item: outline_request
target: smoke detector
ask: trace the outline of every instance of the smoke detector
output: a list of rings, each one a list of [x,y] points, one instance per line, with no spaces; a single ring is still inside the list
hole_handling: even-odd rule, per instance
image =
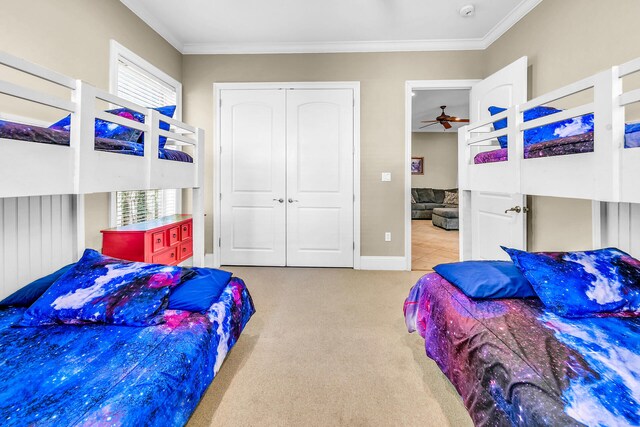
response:
[[[472,17],[475,13],[475,7],[472,5],[467,5],[465,6],[464,6],[460,9],[459,14],[463,17]]]

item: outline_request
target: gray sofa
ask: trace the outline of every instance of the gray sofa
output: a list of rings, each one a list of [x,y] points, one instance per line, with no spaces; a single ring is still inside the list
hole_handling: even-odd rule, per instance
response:
[[[443,189],[421,188],[411,188],[412,200],[412,208],[411,215],[412,219],[423,219],[428,220],[432,219],[433,209],[438,208],[444,208],[449,206],[444,205],[445,191],[452,192],[457,192],[457,189],[449,189],[445,190]]]

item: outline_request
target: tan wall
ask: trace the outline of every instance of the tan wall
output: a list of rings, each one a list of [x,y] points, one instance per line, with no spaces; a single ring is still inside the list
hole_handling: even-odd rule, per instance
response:
[[[430,132],[414,132],[412,135],[412,157],[424,157],[424,175],[412,175],[412,188],[429,188],[448,189],[457,187],[457,173],[458,167],[457,162],[458,144],[457,133],[452,133],[440,132],[436,133]]]
[[[485,51],[486,76],[524,55],[529,56],[531,96],[535,97],[564,85],[640,56],[640,33],[637,29],[637,21],[640,14],[640,3],[636,0],[619,0],[612,2],[597,0],[548,0],[543,2]],[[532,212],[530,217],[529,246],[531,250],[560,250],[583,249],[591,246],[591,201],[535,197],[531,201]]]
[[[404,86],[406,80],[431,79],[462,79],[477,78],[483,74],[482,52],[468,52],[317,54],[263,55],[227,55],[185,56],[183,62],[184,118],[187,122],[204,128],[206,133],[206,240],[207,253],[212,251],[213,173],[213,82],[361,81],[361,210],[361,254],[367,256],[404,256],[404,212]],[[391,172],[393,180],[389,183],[380,181],[380,172]],[[384,242],[384,231],[390,231],[394,237],[392,242]]]
[[[75,78],[84,80],[105,90],[109,90],[109,45],[112,38],[144,58],[176,79],[181,80],[182,55],[117,0],[22,0],[17,1],[2,1],[2,24],[0,28],[0,50],[10,53]],[[108,194],[94,194],[86,196],[86,224],[87,246],[99,249],[101,245],[100,229],[108,227]],[[17,110],[16,114],[26,115]]]

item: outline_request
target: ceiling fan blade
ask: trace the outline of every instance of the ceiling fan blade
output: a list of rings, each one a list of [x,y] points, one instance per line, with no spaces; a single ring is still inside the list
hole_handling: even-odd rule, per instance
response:
[[[421,123],[436,123],[440,121],[437,120],[425,120],[421,121]]]
[[[464,119],[456,117],[450,117],[447,121],[457,122],[462,123],[468,123],[469,121],[469,119]]]
[[[419,127],[419,129],[423,129],[434,125],[438,123],[439,122],[436,122],[432,123]]]
[[[444,128],[447,129],[449,129],[453,126],[447,121],[443,121],[441,122]]]

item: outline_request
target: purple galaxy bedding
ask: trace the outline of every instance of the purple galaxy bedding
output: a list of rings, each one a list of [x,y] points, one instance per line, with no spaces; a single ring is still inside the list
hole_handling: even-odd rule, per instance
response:
[[[180,426],[185,424],[254,311],[251,297],[242,280],[233,277],[216,301],[203,313],[174,310],[166,310],[163,315],[163,322],[153,326],[137,327],[108,324],[61,325],[31,327],[17,327],[26,309],[22,308],[0,309],[0,415],[3,426]]]
[[[582,153],[593,152],[594,148],[594,132],[588,132],[583,134],[555,139],[531,144],[524,147],[524,159],[558,156]],[[479,164],[501,162],[508,160],[507,148],[498,149],[479,153],[474,158],[474,163]],[[640,146],[640,132],[634,132],[625,134],[625,148],[635,148]]]
[[[70,142],[70,135],[69,131],[51,129],[30,125],[21,124],[0,120],[0,138],[57,145],[69,146]],[[95,149],[101,151],[139,156],[143,156],[144,145],[140,143],[120,140],[95,137]],[[184,162],[193,163],[193,158],[185,152],[164,148],[159,148],[159,158],[169,160]]]
[[[485,426],[525,425],[529,426],[622,425],[640,425],[640,318],[592,318],[570,319],[557,316],[545,310],[538,299],[473,300],[435,273],[422,277],[411,290],[404,307],[406,323],[410,332],[418,331],[425,340],[426,354],[433,359],[459,392],[475,424]]]

